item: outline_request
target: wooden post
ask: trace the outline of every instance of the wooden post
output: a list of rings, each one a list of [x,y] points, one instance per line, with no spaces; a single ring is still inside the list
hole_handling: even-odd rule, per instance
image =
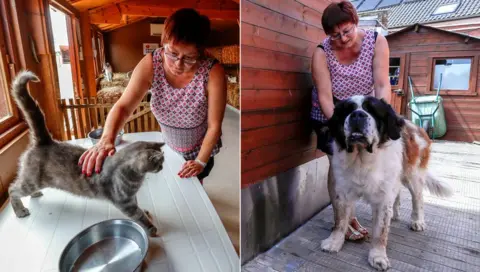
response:
[[[66,106],[66,99],[62,99],[61,102],[63,115],[64,119],[65,128],[66,134],[65,132],[66,139],[63,140],[70,140],[72,139],[71,134],[71,130],[68,113],[68,110]]]
[[[17,1],[16,11],[23,20],[18,20],[18,29],[25,34],[21,36],[17,47],[21,53],[20,60],[22,67],[16,67],[17,72],[21,68],[27,68],[35,73],[41,80],[41,82],[29,85],[32,96],[37,100],[45,115],[47,127],[55,139],[62,139],[62,113],[58,102],[56,82],[56,65],[53,44],[53,36],[51,32],[48,0],[33,0],[29,1]]]
[[[83,51],[83,60],[85,69],[84,74],[85,85],[86,89],[86,97],[93,97],[97,95],[96,86],[95,63],[92,42],[92,36],[89,16],[88,12],[83,12],[80,16],[80,22],[81,32]]]
[[[74,132],[74,136],[76,140],[77,139],[82,138],[80,137],[79,126],[78,128],[79,123],[77,120],[75,112],[75,108],[71,107],[70,110],[72,118],[72,124]],[[69,105],[72,106],[75,104],[73,99],[69,99]]]

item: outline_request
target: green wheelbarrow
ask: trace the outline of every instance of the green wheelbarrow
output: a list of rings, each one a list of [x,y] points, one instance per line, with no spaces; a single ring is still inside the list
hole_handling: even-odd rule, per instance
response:
[[[411,94],[411,98],[408,104],[408,106],[412,113],[411,116],[411,121],[415,124],[423,128],[431,139],[439,138],[445,135],[447,130],[447,127],[443,102],[443,98],[439,95],[442,82],[442,74],[440,74],[440,79],[437,90],[436,95],[415,96],[412,84],[411,78],[409,75],[408,78],[409,86]]]

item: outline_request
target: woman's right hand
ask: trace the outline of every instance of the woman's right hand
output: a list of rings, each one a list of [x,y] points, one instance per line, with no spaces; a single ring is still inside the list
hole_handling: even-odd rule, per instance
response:
[[[116,152],[114,143],[108,140],[100,139],[95,145],[83,153],[78,162],[79,166],[82,166],[82,173],[86,175],[90,177],[94,168],[96,173],[100,173],[104,160],[107,156],[111,156]]]

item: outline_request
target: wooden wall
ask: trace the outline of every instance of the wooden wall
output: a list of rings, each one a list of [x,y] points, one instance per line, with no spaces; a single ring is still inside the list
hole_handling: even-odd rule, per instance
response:
[[[157,36],[150,36],[150,20],[144,20],[112,31],[105,34],[105,48],[107,61],[109,61],[113,68],[114,72],[127,72],[134,69],[136,65],[143,57],[143,43],[161,43],[161,37]],[[212,22],[212,32],[207,46],[218,46],[239,44],[239,31],[238,24],[235,22],[228,24],[228,29],[225,22],[221,25],[222,29],[218,30],[214,29],[216,22]]]
[[[315,137],[308,125],[311,97],[312,81],[310,72],[311,58],[316,47],[325,37],[321,24],[322,12],[331,1],[325,0],[300,0],[280,1],[244,0],[241,6],[241,105],[242,114],[241,131],[241,155],[242,187],[265,179],[312,160],[323,155],[315,149]]]
[[[106,60],[111,64],[114,72],[127,72],[134,69],[137,64],[143,57],[143,43],[160,43],[162,37],[156,36],[150,36],[150,21],[145,20],[108,32],[104,35]]]
[[[410,53],[410,60],[408,64],[408,73],[412,78],[415,91],[425,94],[428,87],[428,76],[431,72],[429,62],[429,58],[434,57],[441,57],[447,54],[455,53],[476,56],[480,56],[480,41],[471,39],[465,44],[465,38],[459,35],[447,33],[429,28],[420,27],[418,34],[413,29],[402,33],[398,33],[392,36],[387,37],[389,44],[391,53]],[[480,92],[480,72],[477,76],[476,90],[477,94],[469,95],[443,95],[445,111],[447,123],[447,134],[441,139],[448,140],[465,141],[470,142],[476,140],[480,140],[480,106],[479,108],[480,98],[477,93]],[[409,110],[405,109],[404,114],[407,114]]]

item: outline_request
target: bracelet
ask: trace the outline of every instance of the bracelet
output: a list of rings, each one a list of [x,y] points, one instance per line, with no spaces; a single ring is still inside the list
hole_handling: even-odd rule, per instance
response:
[[[198,159],[197,159],[196,158],[195,162],[199,163],[204,169],[206,165],[207,164]]]

